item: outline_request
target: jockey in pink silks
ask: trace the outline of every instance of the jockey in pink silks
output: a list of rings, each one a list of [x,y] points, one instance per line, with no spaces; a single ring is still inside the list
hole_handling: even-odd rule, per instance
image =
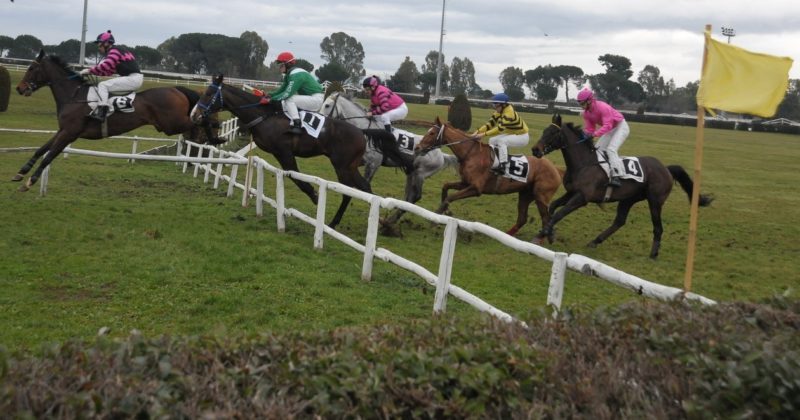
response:
[[[608,186],[617,187],[621,185],[619,179],[624,173],[623,163],[617,152],[629,135],[630,129],[622,114],[607,103],[596,99],[590,89],[585,88],[577,94],[577,99],[583,111],[584,129],[582,141],[590,141],[595,137],[599,138],[596,148],[605,154],[609,162],[610,172]]]
[[[408,112],[408,108],[403,99],[385,86],[381,85],[377,76],[366,77],[362,84],[364,89],[370,96],[371,103],[370,110],[367,114],[368,117],[375,116],[382,122],[387,132],[392,132],[391,122],[401,120],[407,116]]]
[[[108,98],[110,93],[122,93],[135,91],[141,87],[143,82],[143,76],[133,54],[120,48],[114,46],[115,40],[110,30],[98,35],[94,43],[98,44],[98,51],[106,56],[96,65],[80,71],[83,76],[90,74],[98,76],[110,76],[118,73],[119,77],[108,79],[98,83],[97,88],[99,99],[97,109],[88,116],[104,122],[110,106]]]

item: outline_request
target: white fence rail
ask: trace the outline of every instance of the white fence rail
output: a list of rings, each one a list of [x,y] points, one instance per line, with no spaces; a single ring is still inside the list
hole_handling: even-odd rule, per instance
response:
[[[193,176],[198,177],[201,170],[204,174],[203,182],[210,182],[213,175],[213,187],[218,188],[222,182],[227,182],[227,196],[232,196],[235,188],[243,191],[243,203],[250,197],[255,197],[257,216],[263,216],[265,202],[276,210],[277,231],[285,232],[286,216],[293,217],[314,226],[314,248],[323,249],[325,234],[364,254],[361,276],[364,280],[371,280],[373,263],[376,258],[393,264],[417,275],[436,288],[433,311],[442,312],[446,310],[447,295],[451,295],[481,311],[486,312],[502,320],[514,321],[512,316],[452,283],[452,271],[458,231],[474,232],[487,236],[518,252],[533,255],[552,263],[547,303],[559,310],[562,300],[566,269],[602,279],[645,296],[665,300],[685,299],[707,304],[715,304],[714,300],[692,293],[685,293],[680,289],[662,285],[631,275],[581,255],[556,252],[528,242],[519,240],[483,223],[466,221],[438,214],[404,201],[377,196],[313,176],[277,168],[259,157],[252,157],[253,164],[243,183],[237,182],[239,165],[246,165],[248,160],[244,156],[205,145],[185,142],[187,156],[195,149],[209,153],[207,158],[194,158],[179,155],[184,153],[181,147],[176,148],[179,156],[155,156],[87,151],[68,148],[70,153],[135,160],[163,160],[183,163],[183,171],[187,172],[189,164],[194,165]],[[391,209],[399,208],[434,223],[445,226],[438,270],[435,274],[420,265],[377,245],[380,209]],[[370,207],[366,232],[362,243],[328,227],[325,220],[328,191],[345,194],[368,203]],[[308,215],[286,205],[285,178],[297,179],[317,185],[319,195],[315,216]],[[264,171],[274,174],[276,181],[275,198],[264,195]],[[41,177],[40,193],[45,195],[49,169]],[[226,163],[230,168],[230,174],[223,173]],[[233,121],[229,129],[232,134],[236,129]],[[251,186],[253,175],[255,175],[255,187]]]

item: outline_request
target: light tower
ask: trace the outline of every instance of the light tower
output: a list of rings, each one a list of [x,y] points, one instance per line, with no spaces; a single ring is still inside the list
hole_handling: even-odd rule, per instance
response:
[[[727,37],[728,44],[730,44],[730,39],[736,35],[736,33],[735,29],[728,27],[722,27],[721,30],[722,34]]]
[[[441,26],[440,35],[439,50],[437,67],[436,74],[436,82],[434,98],[438,100],[440,93],[440,89],[441,73],[443,62],[442,50],[444,31],[445,5],[446,0],[443,0]]]
[[[85,63],[85,41],[87,29],[87,23],[86,25],[87,16],[88,0],[84,0],[83,18],[82,25],[81,38],[79,59],[79,63],[82,67]]]

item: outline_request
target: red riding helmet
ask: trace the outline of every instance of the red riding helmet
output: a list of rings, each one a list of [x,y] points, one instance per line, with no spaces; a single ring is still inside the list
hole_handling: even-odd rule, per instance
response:
[[[277,56],[276,61],[277,63],[281,63],[289,65],[292,65],[296,63],[296,59],[295,58],[291,52],[282,52]]]
[[[106,43],[114,45],[115,41],[115,40],[111,32],[111,30],[107,30],[107,31],[100,34],[99,34],[94,42],[95,44]]]

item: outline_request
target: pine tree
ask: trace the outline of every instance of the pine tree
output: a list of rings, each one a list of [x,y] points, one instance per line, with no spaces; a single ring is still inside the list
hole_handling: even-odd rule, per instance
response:
[[[448,120],[454,127],[464,131],[469,131],[472,121],[471,108],[468,100],[465,94],[462,93],[455,96],[453,101],[448,110]]]
[[[11,88],[11,84],[10,75],[8,71],[4,66],[0,66],[0,112],[5,112],[8,108],[10,96]]]

